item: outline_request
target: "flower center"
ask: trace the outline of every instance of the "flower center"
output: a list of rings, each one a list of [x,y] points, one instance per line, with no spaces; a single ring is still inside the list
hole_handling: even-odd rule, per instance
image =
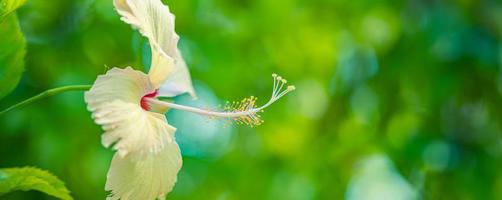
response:
[[[153,91],[155,92],[149,93],[145,95],[141,98],[140,103],[141,106],[144,110],[149,111],[151,108],[147,101],[148,98],[155,98],[157,96],[158,92],[158,90]]]

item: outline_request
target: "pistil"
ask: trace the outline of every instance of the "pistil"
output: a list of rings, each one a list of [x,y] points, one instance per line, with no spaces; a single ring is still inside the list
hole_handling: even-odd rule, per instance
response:
[[[144,98],[147,104],[152,104],[163,106],[169,108],[181,110],[190,112],[210,117],[231,119],[240,124],[244,124],[252,126],[262,125],[263,121],[260,117],[259,112],[263,112],[263,110],[288,93],[296,89],[294,86],[290,85],[283,89],[287,81],[281,77],[273,73],[274,84],[271,98],[267,103],[260,107],[255,107],[255,105],[257,98],[252,96],[248,98],[246,98],[239,102],[234,102],[225,106],[223,111],[217,111],[207,110],[199,108],[182,105],[177,104],[169,102],[161,101],[153,97]]]

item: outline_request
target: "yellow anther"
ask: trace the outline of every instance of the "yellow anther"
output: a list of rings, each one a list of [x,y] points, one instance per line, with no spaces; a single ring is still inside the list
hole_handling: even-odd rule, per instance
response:
[[[240,101],[225,105],[224,108],[226,112],[234,113],[239,112],[244,112],[249,111],[253,109],[255,109],[257,97],[253,96],[251,96]],[[236,124],[245,124],[251,126],[255,126],[260,125],[263,121],[259,118],[261,117],[255,113],[257,112],[250,112],[248,115],[236,117],[237,118],[233,118]]]

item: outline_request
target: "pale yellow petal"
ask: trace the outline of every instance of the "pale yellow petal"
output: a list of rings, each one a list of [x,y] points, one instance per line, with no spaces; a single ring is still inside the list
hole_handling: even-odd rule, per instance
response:
[[[159,96],[171,97],[176,96],[183,93],[188,93],[195,99],[196,95],[190,78],[186,78],[189,74],[188,69],[185,62],[180,53],[178,53],[175,60],[178,67],[175,68],[173,73],[169,77],[160,87],[158,93]]]
[[[142,72],[133,69],[129,67],[125,68],[126,69],[114,68],[107,71],[105,75],[99,75],[90,91],[85,94],[85,99],[89,109],[93,109],[104,103],[108,103],[112,100],[119,100],[128,103],[138,103],[144,95],[155,91],[155,89],[150,82],[147,76]]]
[[[177,179],[177,175],[182,165],[182,160],[179,147],[172,137],[170,141],[166,141],[166,145],[160,152],[153,154],[149,154],[139,160],[130,158],[129,156],[123,157],[118,155],[114,155],[107,177],[105,190],[112,192],[107,200],[152,200],[157,198],[164,199],[164,196],[172,190]]]
[[[132,153],[136,157],[140,157],[146,154],[158,152],[165,146],[165,141],[171,142],[171,138],[175,131],[175,128],[167,124],[166,117],[162,114],[146,111],[140,106],[141,99],[144,95],[155,91],[152,86],[147,75],[139,71],[134,70],[130,68],[123,69],[113,68],[104,75],[99,76],[90,90],[85,93],[85,101],[87,104],[88,110],[92,112],[92,116],[96,123],[102,126],[104,132],[102,136],[102,144],[106,147],[113,145],[113,148],[118,151],[118,155],[125,156]]]
[[[161,51],[152,50],[152,57],[150,69],[148,75],[154,87],[158,89],[173,73],[174,70],[176,70],[175,65],[175,60],[172,58],[168,56],[163,56],[161,55]]]
[[[175,17],[170,11],[168,7],[159,0],[114,0],[114,4],[123,21],[131,25],[139,30],[141,34],[148,38],[152,49],[152,60],[149,73],[150,78],[154,87],[159,88],[166,80],[171,84],[164,84],[164,87],[176,91],[175,95],[171,93],[162,96],[172,96],[187,92],[194,96],[191,80],[188,69],[177,47],[179,36],[175,33],[174,26]]]

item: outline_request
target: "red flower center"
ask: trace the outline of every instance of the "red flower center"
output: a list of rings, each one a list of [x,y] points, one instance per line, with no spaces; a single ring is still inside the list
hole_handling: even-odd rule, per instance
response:
[[[153,91],[155,92],[149,93],[145,95],[141,98],[140,103],[141,106],[144,110],[149,111],[151,109],[149,105],[148,106],[147,98],[155,98],[157,96],[158,92],[158,90]]]

